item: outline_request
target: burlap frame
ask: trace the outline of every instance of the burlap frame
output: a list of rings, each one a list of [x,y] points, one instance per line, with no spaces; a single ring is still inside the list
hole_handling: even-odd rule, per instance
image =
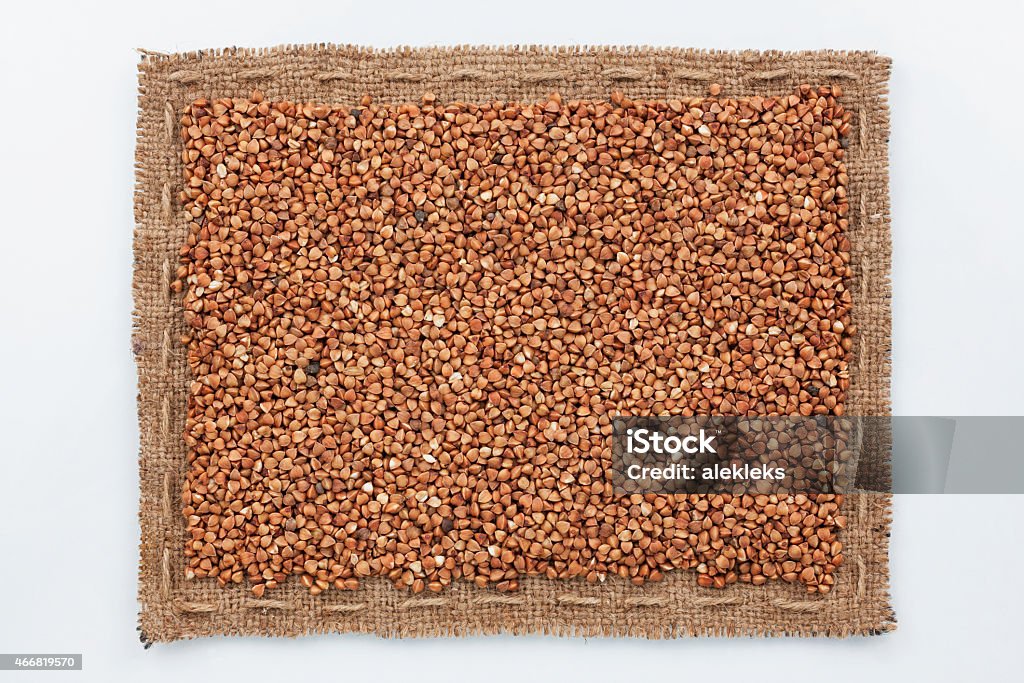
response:
[[[140,92],[138,120],[133,344],[139,375],[141,553],[139,582],[140,628],[144,643],[220,634],[293,636],[321,632],[369,632],[387,636],[447,636],[496,633],[664,637],[687,635],[846,635],[886,632],[896,625],[888,594],[889,495],[852,494],[843,505],[851,524],[841,535],[847,562],[840,568],[835,589],[824,597],[809,597],[803,586],[774,582],[758,588],[741,583],[722,590],[699,588],[691,571],[671,571],[663,581],[638,587],[613,577],[602,584],[527,578],[519,591],[507,595],[459,581],[442,593],[414,596],[378,578],[355,592],[331,590],[314,598],[294,580],[256,600],[245,587],[219,588],[214,580],[185,580],[183,550],[186,529],[180,501],[188,455],[182,438],[190,376],[180,338],[185,329],[179,300],[169,289],[188,222],[177,198],[182,177],[179,111],[197,97],[246,97],[259,88],[268,98],[350,104],[366,93],[386,102],[417,101],[428,91],[443,101],[539,100],[556,91],[566,97],[605,99],[616,90],[634,98],[661,99],[706,95],[710,83],[721,83],[727,96],[785,94],[801,83],[842,85],[844,105],[855,113],[848,148],[852,257],[855,271],[853,317],[857,328],[847,415],[889,415],[890,247],[887,157],[889,59],[868,52],[713,52],[681,49],[549,47],[382,49],[323,45],[166,54],[144,52],[139,67]],[[885,435],[868,435],[881,453],[887,449]]]

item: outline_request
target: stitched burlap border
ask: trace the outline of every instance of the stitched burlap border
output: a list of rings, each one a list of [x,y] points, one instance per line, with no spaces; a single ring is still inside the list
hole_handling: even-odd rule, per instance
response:
[[[443,101],[539,100],[556,91],[567,97],[605,99],[616,90],[638,100],[706,96],[710,83],[720,83],[728,96],[788,94],[801,83],[842,85],[844,106],[855,113],[848,151],[852,254],[855,273],[853,315],[857,330],[847,405],[848,415],[889,415],[890,249],[887,163],[889,59],[867,52],[712,52],[680,49],[548,47],[408,49],[383,50],[321,45],[252,50],[234,49],[169,55],[144,52],[139,68],[140,90],[138,120],[133,344],[139,375],[141,553],[139,580],[140,626],[144,642],[223,634],[296,635],[318,632],[369,632],[390,636],[439,636],[501,633],[665,637],[684,635],[852,635],[891,631],[895,623],[888,596],[889,496],[877,494],[852,494],[843,505],[850,523],[841,536],[847,560],[837,575],[837,586],[824,597],[809,597],[802,586],[773,582],[760,588],[742,584],[723,590],[699,588],[691,571],[672,571],[660,582],[637,587],[613,577],[601,584],[539,578],[524,579],[520,591],[506,595],[459,581],[441,594],[414,596],[378,579],[353,592],[332,590],[314,598],[295,580],[257,600],[243,587],[219,588],[214,580],[185,580],[183,550],[185,533],[181,502],[187,455],[182,436],[190,376],[180,338],[185,330],[180,302],[169,289],[188,222],[177,198],[182,176],[179,112],[196,97],[247,97],[257,88],[269,98],[338,104],[355,103],[364,93],[387,102],[417,101],[428,91]],[[873,484],[886,479],[887,435],[870,434],[867,441],[877,450],[877,468],[868,473]]]

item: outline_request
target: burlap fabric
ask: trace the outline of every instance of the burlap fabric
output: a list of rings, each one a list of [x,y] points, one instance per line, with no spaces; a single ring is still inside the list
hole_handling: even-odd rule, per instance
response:
[[[370,50],[356,47],[303,46],[255,50],[234,49],[169,55],[144,52],[139,68],[140,90],[138,120],[133,344],[139,377],[141,547],[139,589],[141,638],[147,642],[223,634],[292,636],[317,632],[369,632],[387,636],[448,636],[508,632],[590,636],[785,635],[843,636],[891,631],[895,623],[888,596],[888,538],[890,503],[888,495],[855,494],[843,504],[851,524],[841,535],[846,559],[834,590],[824,597],[809,597],[802,586],[773,582],[759,588],[740,583],[723,590],[699,588],[691,571],[671,571],[662,582],[637,587],[613,577],[600,584],[529,577],[516,593],[504,594],[459,582],[439,594],[413,596],[378,578],[354,593],[332,590],[314,598],[295,580],[257,600],[243,587],[219,588],[214,580],[185,580],[182,548],[186,534],[180,499],[188,455],[182,438],[189,373],[180,339],[185,327],[179,299],[169,289],[188,223],[177,198],[182,177],[179,111],[198,97],[247,97],[257,88],[271,98],[338,104],[353,103],[366,93],[387,102],[417,101],[428,91],[443,101],[538,100],[556,91],[567,97],[605,99],[615,90],[637,99],[662,99],[706,95],[710,83],[720,83],[728,96],[784,94],[801,83],[842,85],[844,105],[855,113],[848,151],[856,338],[847,415],[889,414],[890,250],[887,162],[889,59],[865,52],[714,52],[678,49],[545,47]],[[874,434],[867,439],[881,455],[870,479],[885,478],[886,435]]]

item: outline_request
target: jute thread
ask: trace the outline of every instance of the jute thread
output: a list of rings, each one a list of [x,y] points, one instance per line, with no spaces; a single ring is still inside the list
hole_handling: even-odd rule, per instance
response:
[[[857,114],[848,153],[854,308],[857,331],[846,410],[849,415],[889,415],[890,249],[887,155],[889,59],[867,52],[724,52],[642,47],[473,47],[376,50],[352,46],[312,45],[256,49],[230,49],[174,54],[140,50],[135,212],[134,326],[132,344],[138,365],[140,435],[140,630],[145,643],[220,634],[292,636],[326,632],[366,632],[389,636],[456,636],[505,632],[587,636],[798,635],[846,636],[890,631],[895,624],[888,593],[889,496],[874,494],[850,494],[843,505],[851,524],[841,535],[847,559],[831,594],[810,598],[801,587],[773,581],[764,586],[736,585],[720,592],[697,587],[693,572],[670,571],[662,582],[636,587],[614,576],[599,584],[529,577],[515,594],[503,594],[459,581],[439,595],[411,596],[382,579],[370,580],[358,591],[330,591],[314,598],[294,580],[258,600],[243,587],[186,579],[183,553],[186,525],[179,506],[187,454],[182,436],[190,376],[179,340],[185,329],[179,300],[169,291],[175,260],[188,226],[175,193],[182,176],[177,112],[198,97],[246,97],[259,88],[268,98],[350,105],[366,94],[385,102],[417,101],[428,91],[443,101],[539,100],[556,91],[566,97],[606,99],[616,90],[636,99],[666,99],[705,95],[714,81],[730,96],[789,94],[799,83],[843,85],[843,105]],[[888,433],[871,427],[864,442],[876,451],[864,482],[887,482]]]

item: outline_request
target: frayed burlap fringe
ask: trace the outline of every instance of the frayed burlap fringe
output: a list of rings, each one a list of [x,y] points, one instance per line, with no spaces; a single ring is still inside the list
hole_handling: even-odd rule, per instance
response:
[[[847,415],[889,415],[890,253],[887,156],[889,59],[867,52],[722,52],[637,47],[613,48],[567,47],[443,48],[378,50],[346,46],[320,45],[165,54],[142,51],[136,160],[134,314],[133,348],[138,364],[141,480],[140,629],[144,643],[221,634],[290,636],[326,632],[363,632],[389,636],[454,636],[501,633],[540,633],[571,636],[845,636],[889,631],[895,624],[888,593],[889,496],[877,494],[851,494],[844,506],[850,525],[841,535],[846,559],[834,590],[824,597],[808,596],[802,587],[776,581],[761,587],[737,585],[721,590],[699,588],[691,571],[671,571],[662,582],[636,587],[615,577],[600,585],[528,577],[517,593],[503,594],[459,581],[440,595],[413,596],[378,578],[353,593],[333,590],[314,598],[295,580],[257,600],[243,587],[218,588],[215,581],[186,581],[182,552],[186,528],[180,501],[187,458],[182,436],[190,378],[180,338],[185,329],[179,300],[169,290],[188,223],[177,199],[182,176],[178,115],[196,97],[247,97],[257,88],[269,98],[338,104],[353,103],[366,93],[383,102],[419,101],[428,91],[443,101],[539,100],[556,91],[566,97],[606,99],[616,90],[636,99],[663,99],[705,95],[711,82],[722,84],[726,96],[787,94],[801,83],[842,85],[844,106],[855,114],[848,147],[855,337]],[[886,479],[887,434],[872,434],[867,441],[878,451],[877,468],[868,473],[872,484]]]

